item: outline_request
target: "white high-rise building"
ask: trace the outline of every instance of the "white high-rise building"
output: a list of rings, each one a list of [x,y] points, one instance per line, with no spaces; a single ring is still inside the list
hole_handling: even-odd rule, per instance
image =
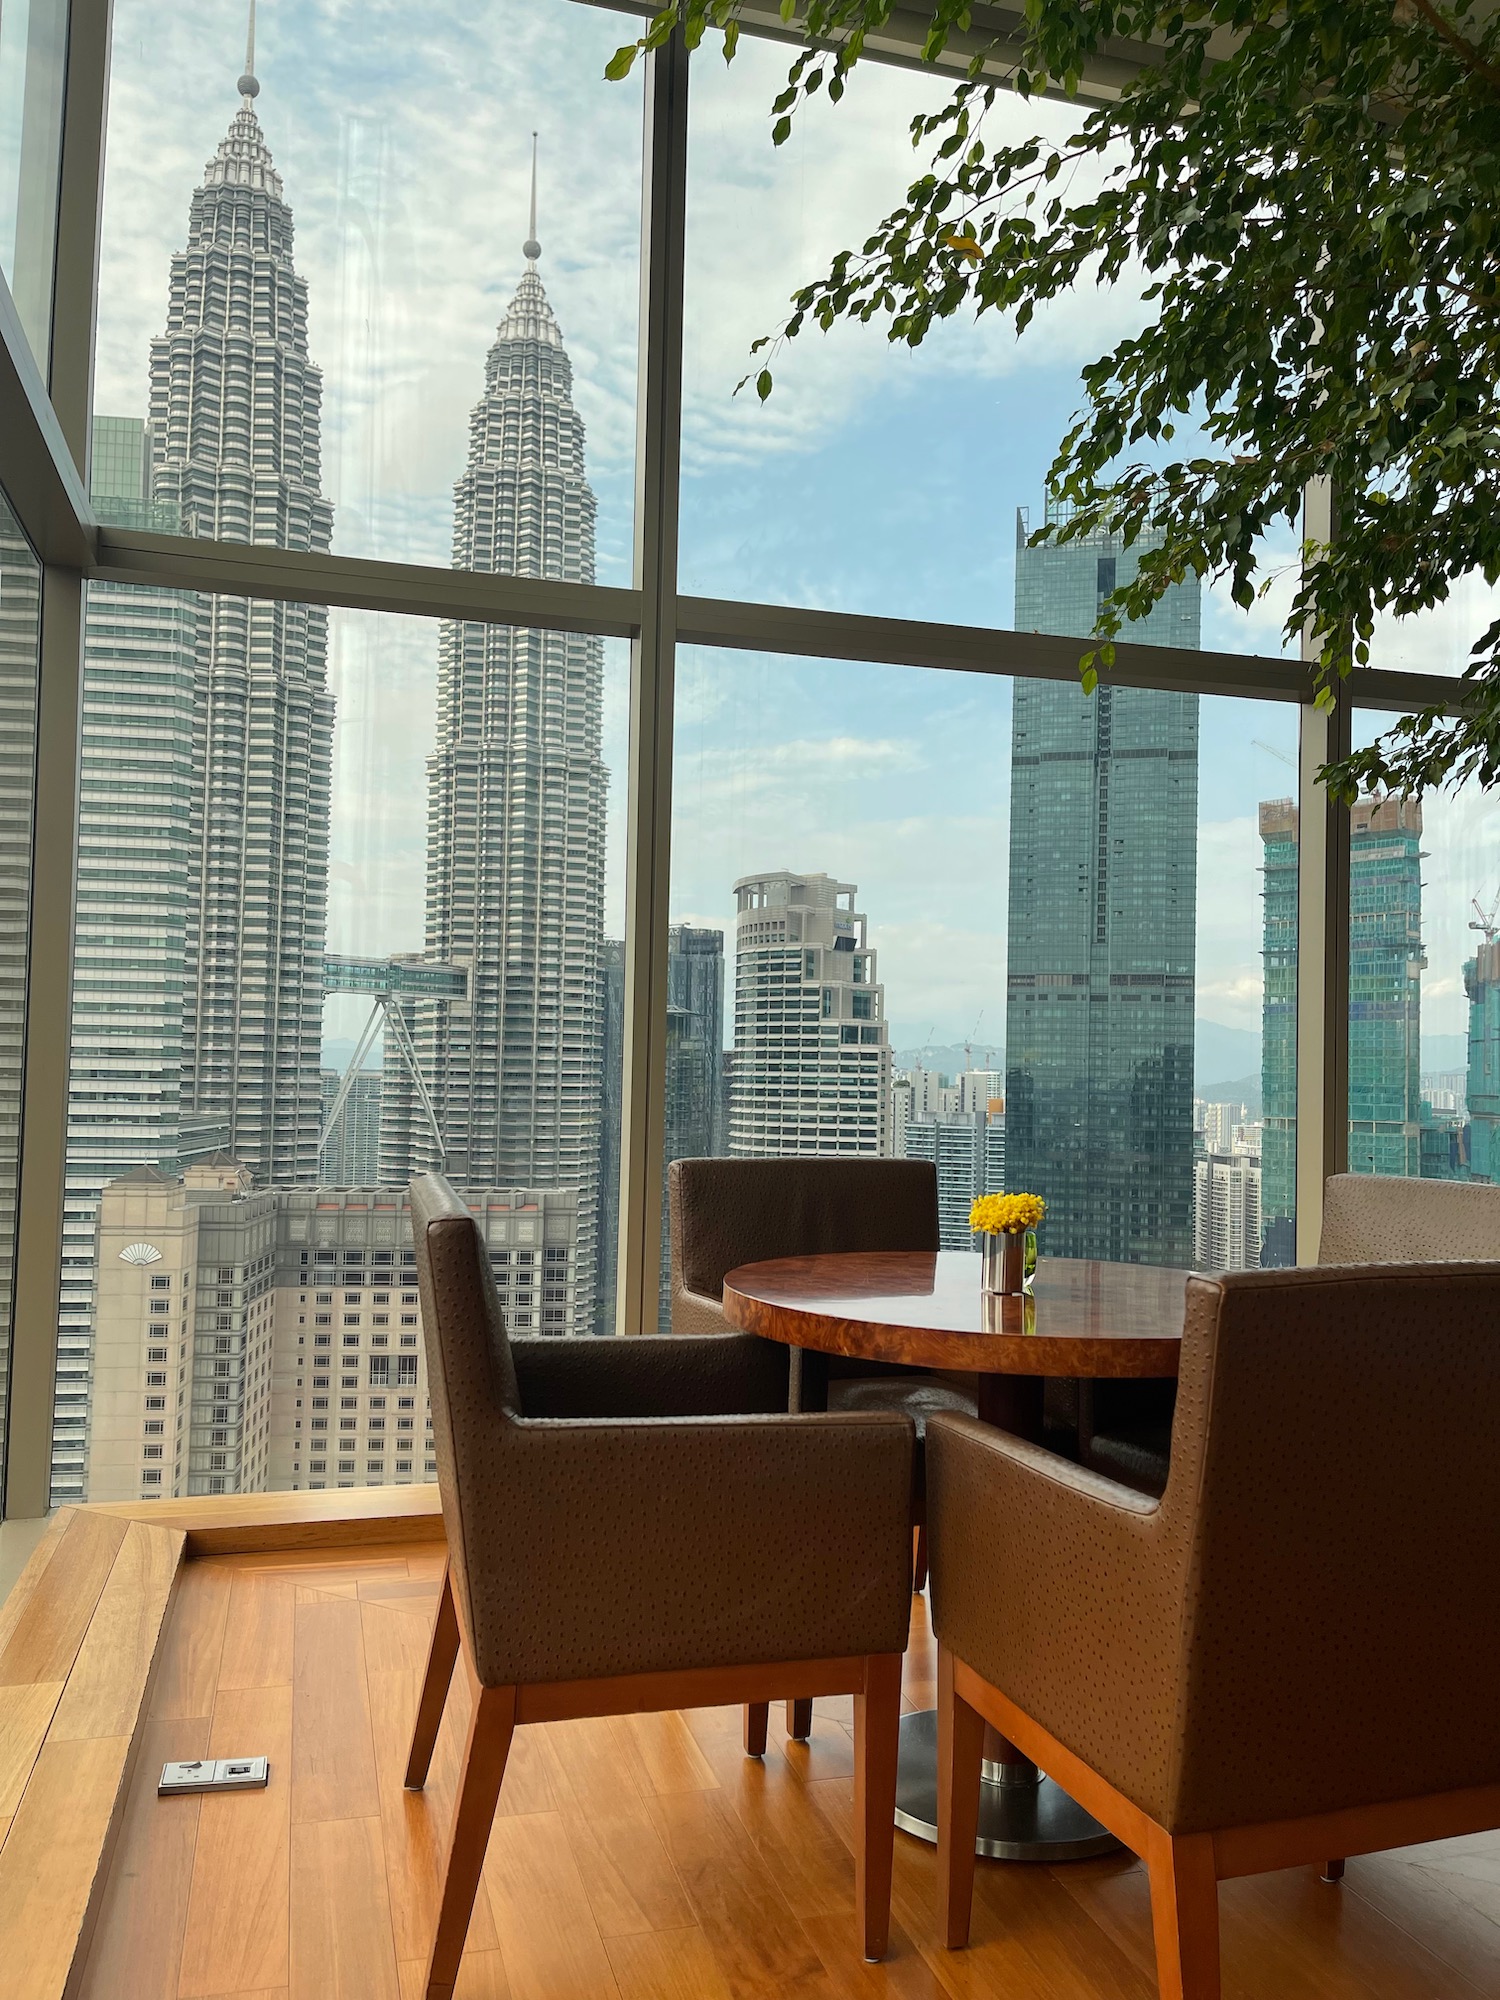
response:
[[[891,1054],[875,951],[868,944],[866,917],[855,909],[856,886],[822,874],[802,875],[781,871],[737,881],[734,1057],[730,1088],[729,1153],[734,1157],[888,1153],[889,1141]]]
[[[598,637],[454,621],[442,626],[436,748],[429,762],[425,955],[469,971],[465,1003],[411,1002],[407,1021],[444,1144],[440,1155],[424,1108],[404,1069],[388,1059],[382,1084],[381,1179],[399,1185],[412,1171],[440,1164],[459,1185],[575,1190],[577,1197],[577,1262],[570,1278],[567,1332],[592,1331],[597,1267],[599,1132],[603,1080],[602,965],[606,772],[601,757],[603,651]],[[486,360],[484,391],[471,416],[469,463],[455,487],[454,565],[476,571],[592,582],[595,574],[595,498],[585,476],[584,428],[573,402],[571,362],[538,273],[534,190],[531,234],[524,247],[526,268]]]
[[[1207,1271],[1257,1269],[1261,1260],[1261,1168],[1258,1156],[1209,1154],[1194,1160],[1194,1268]]]
[[[327,610],[317,606],[205,595],[197,608],[193,764],[200,777],[191,826],[195,891],[189,901],[184,988],[183,1091],[185,1117],[221,1125],[228,1150],[261,1184],[315,1181],[321,1118],[320,1054],[334,707],[326,682]],[[151,498],[175,511],[185,534],[322,552],[331,546],[332,506],[320,493],[321,375],[308,356],[306,283],[293,268],[293,218],[254,109],[259,85],[247,64],[239,108],[191,201],[187,247],[172,258],[167,325],[150,350]]]

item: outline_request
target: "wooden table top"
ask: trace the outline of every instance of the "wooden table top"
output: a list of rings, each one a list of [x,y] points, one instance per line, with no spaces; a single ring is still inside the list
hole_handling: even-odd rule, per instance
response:
[[[981,1292],[978,1253],[878,1252],[789,1258],[738,1267],[726,1278],[722,1306],[731,1325],[791,1345],[845,1356],[985,1374],[1098,1377],[1171,1377],[1177,1375],[1187,1271],[1089,1260],[1039,1259],[1033,1296],[997,1297]]]

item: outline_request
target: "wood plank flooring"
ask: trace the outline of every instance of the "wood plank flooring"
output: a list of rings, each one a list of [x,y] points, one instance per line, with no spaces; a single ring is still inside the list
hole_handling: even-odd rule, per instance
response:
[[[506,1778],[458,1989],[459,2000],[972,2000],[1155,2000],[1145,1875],[1129,1858],[1046,1868],[980,1864],[972,1948],[951,1955],[936,1940],[934,1851],[898,1833],[892,1950],[884,1966],[864,1967],[856,1952],[853,1914],[851,1705],[819,1701],[811,1744],[789,1743],[776,1707],[764,1764],[742,1756],[738,1710],[594,1720],[521,1729]],[[458,1676],[425,1795],[407,1795],[400,1784],[439,1578],[433,1549],[393,1547],[201,1559],[182,1577],[83,1988],[85,2000],[410,2000],[419,1996],[467,1704]],[[1307,1870],[1222,1885],[1225,2000],[1468,2000],[1500,1993],[1500,1834],[1351,1861],[1342,1888],[1325,1887]],[[158,1801],[154,1780],[168,1756],[269,1754],[272,1784],[260,1795]],[[906,1680],[909,1705],[929,1705],[935,1668],[924,1599],[916,1598]],[[0,1814],[7,1808],[5,1731],[0,1728]],[[21,1635],[44,1665],[52,1635]],[[7,1721],[17,1738],[36,1730],[31,1712]]]

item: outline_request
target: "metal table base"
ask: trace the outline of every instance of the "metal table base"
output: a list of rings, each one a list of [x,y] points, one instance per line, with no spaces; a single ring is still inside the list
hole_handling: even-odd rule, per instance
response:
[[[975,1851],[983,1857],[1005,1860],[1057,1862],[1090,1858],[1118,1851],[1121,1843],[1059,1787],[1029,1763],[999,1765],[985,1760]],[[931,1709],[902,1717],[895,1822],[902,1830],[934,1844],[937,1838],[937,1712]]]

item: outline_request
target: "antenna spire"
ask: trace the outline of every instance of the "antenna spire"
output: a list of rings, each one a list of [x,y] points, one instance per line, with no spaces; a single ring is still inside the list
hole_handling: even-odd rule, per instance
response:
[[[533,151],[531,177],[529,235],[523,246],[523,254],[529,262],[534,263],[542,252],[537,236],[537,134],[533,131]]]
[[[249,0],[248,24],[245,69],[238,81],[239,92],[246,100],[252,100],[258,95],[260,86],[255,73],[255,46],[256,0]]]

